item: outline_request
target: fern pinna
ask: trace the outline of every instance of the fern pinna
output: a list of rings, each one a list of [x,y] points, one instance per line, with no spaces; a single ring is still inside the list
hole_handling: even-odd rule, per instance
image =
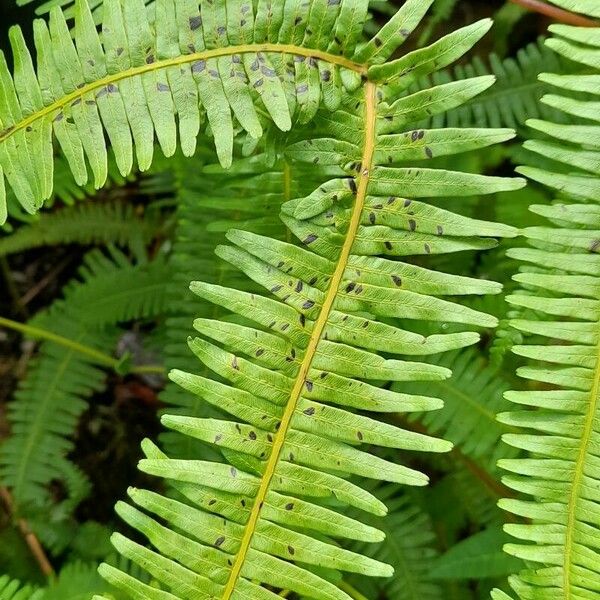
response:
[[[545,74],[540,77],[559,91],[543,98],[543,102],[565,112],[576,122],[570,125],[534,120],[527,123],[534,129],[547,134],[544,139],[526,142],[526,147],[553,165],[552,171],[530,166],[520,168],[523,174],[557,191],[559,196],[554,205],[532,205],[531,210],[549,219],[551,226],[527,228],[524,233],[531,247],[514,250],[510,253],[525,264],[515,279],[523,285],[523,291],[508,298],[510,303],[533,310],[533,317],[512,322],[518,330],[535,336],[529,344],[515,347],[513,351],[536,362],[519,370],[518,374],[532,381],[533,390],[509,392],[508,398],[522,409],[498,416],[502,422],[524,428],[526,433],[505,435],[505,442],[530,452],[529,458],[499,461],[510,474],[503,479],[509,487],[532,496],[534,500],[503,500],[503,508],[531,521],[527,524],[508,524],[505,529],[521,542],[508,544],[505,550],[528,561],[528,568],[509,580],[519,598],[562,598],[571,600],[597,597],[600,592],[600,501],[597,465],[600,431],[598,318],[598,278],[600,274],[599,241],[600,156],[598,138],[600,79],[600,28],[583,29],[564,25],[551,27],[555,36],[546,44],[561,55],[586,67],[588,74],[576,76]],[[597,2],[582,0],[554,0],[566,8],[600,16]],[[574,92],[585,92],[583,99],[562,96]],[[497,598],[506,597],[497,591]]]
[[[34,211],[51,194],[54,134],[78,182],[86,182],[88,165],[98,187],[106,179],[107,139],[124,174],[131,170],[134,154],[142,171],[151,165],[156,137],[166,156],[175,152],[178,140],[185,155],[194,153],[199,132],[212,136],[221,165],[228,167],[239,153],[276,149],[294,163],[307,162],[322,171],[324,181],[308,195],[285,201],[280,216],[291,236],[287,240],[232,229],[216,252],[267,291],[265,295],[198,281],[190,286],[199,297],[228,311],[223,319],[197,319],[195,326],[201,336],[189,340],[190,349],[214,378],[174,370],[171,379],[228,415],[229,419],[165,414],[164,426],[220,449],[220,460],[170,459],[148,441],[141,470],[170,480],[174,497],[131,488],[131,504],[118,503],[119,516],[147,537],[154,550],[115,533],[114,547],[148,571],[157,582],[150,585],[106,564],[100,571],[109,582],[137,599],[275,599],[282,588],[316,600],[349,599],[339,570],[384,577],[392,574],[392,567],[342,547],[333,540],[380,541],[384,534],[344,514],[347,506],[384,516],[386,506],[349,475],[419,486],[428,483],[424,473],[364,451],[364,445],[432,452],[449,451],[450,443],[388,424],[386,414],[430,411],[442,406],[440,399],[381,387],[378,381],[432,381],[449,377],[449,369],[411,359],[467,346],[479,338],[473,328],[494,326],[495,318],[455,302],[454,296],[500,292],[496,283],[441,273],[405,262],[412,257],[493,248],[496,237],[516,235],[514,228],[463,217],[417,199],[494,193],[522,187],[523,181],[435,169],[435,158],[488,146],[512,138],[511,129],[415,129],[411,124],[453,108],[491,86],[494,77],[483,76],[408,94],[411,84],[460,58],[490,29],[489,19],[463,28],[422,49],[391,59],[425,14],[433,0],[408,0],[372,40],[362,41],[367,0],[212,1],[158,0],[149,19],[143,0],[105,1],[100,34],[85,0],[76,3],[74,39],[59,8],[52,9],[49,25],[36,21],[37,73],[18,29],[11,32],[16,65],[14,79],[0,60],[0,167],[24,209]],[[410,330],[411,320],[431,322],[432,334],[424,336]]]

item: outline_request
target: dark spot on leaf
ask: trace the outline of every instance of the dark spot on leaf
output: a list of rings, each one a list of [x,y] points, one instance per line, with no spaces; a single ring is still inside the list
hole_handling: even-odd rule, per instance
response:
[[[424,249],[427,254],[429,254],[431,253],[431,249],[429,245],[430,244],[425,243],[424,245]]]
[[[325,82],[329,82],[331,78],[331,72],[328,70],[323,70],[321,73],[321,80]]]
[[[393,275],[392,278],[393,281],[396,286],[400,287],[402,284],[402,280],[399,276],[395,275]]]
[[[382,41],[377,37],[376,36],[373,40],[376,47],[381,47],[382,45]]]
[[[363,435],[361,431],[357,431],[357,438],[362,441],[363,439]]]
[[[443,236],[443,227],[441,225],[437,225],[437,234],[441,236],[442,234]]]
[[[429,159],[433,158],[433,153],[430,147],[426,146],[425,148],[425,152]]]
[[[200,60],[195,62],[192,64],[192,73],[199,73],[203,72],[206,68],[206,61],[204,60]]]
[[[273,287],[272,286],[271,291],[272,293],[276,293],[282,289],[282,285],[277,285]]]
[[[304,414],[308,416],[311,416],[315,414],[315,408],[313,407],[309,407],[303,411]]]
[[[209,506],[211,506],[215,504],[217,502],[216,499],[211,499],[208,503]]]
[[[313,382],[310,380],[306,380],[305,383],[306,388],[310,393],[313,389]]]
[[[372,225],[374,225],[376,220],[376,216],[374,212],[370,212],[369,216],[369,220]]]
[[[235,355],[232,360],[231,366],[236,370],[239,370],[239,366],[238,363],[237,358]]]
[[[404,202],[404,207],[409,207],[412,202],[412,200],[408,199],[407,198]]]
[[[347,293],[349,293],[353,291],[356,286],[356,283],[354,282],[350,282],[346,287],[345,289]]]
[[[384,244],[387,249],[390,250],[392,249],[392,245],[391,242],[387,241],[385,241]]]
[[[193,16],[189,18],[189,22],[190,28],[193,31],[199,29],[202,24],[202,19],[200,15],[196,15],[198,16]]]
[[[166,92],[170,91],[170,90],[169,86],[161,82],[158,82],[157,85],[157,90],[160,92]]]
[[[256,350],[255,355],[258,357],[265,353],[263,348],[260,348]]]
[[[237,469],[235,467],[231,467],[230,471],[231,475],[231,476],[235,478],[237,475]]]
[[[309,282],[309,285],[312,286],[318,281],[318,277],[314,276],[316,277],[311,278]]]
[[[312,234],[312,233],[308,235],[303,241],[304,244],[307,245],[311,244],[313,242],[318,239],[318,236],[316,234]]]
[[[224,543],[225,539],[225,537],[223,536],[221,536],[215,541],[214,546],[218,548],[219,547]]]
[[[309,309],[313,307],[315,303],[315,302],[311,300],[307,300],[303,303],[302,308],[305,309]]]
[[[147,56],[146,60],[146,64],[152,64],[155,62],[155,58],[154,55],[151,54]]]
[[[257,436],[255,432],[254,431],[250,431],[248,435],[249,439],[253,441],[255,441],[257,438]]]
[[[286,503],[285,509],[289,511],[293,510],[294,506],[294,504],[292,503],[288,503],[287,505]]]
[[[295,291],[297,292],[301,292],[303,288],[303,284],[301,280],[298,280],[297,285],[296,283]]]
[[[409,219],[408,222],[410,231],[415,231],[416,229],[416,221],[413,219]]]
[[[294,555],[295,554],[295,550],[292,546],[288,545],[288,551],[290,555]]]

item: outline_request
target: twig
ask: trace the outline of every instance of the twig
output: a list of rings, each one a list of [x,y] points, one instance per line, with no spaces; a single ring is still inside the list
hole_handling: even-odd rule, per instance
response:
[[[2,255],[0,258],[0,269],[5,280],[9,294],[17,310],[23,317],[28,318],[28,313],[26,308],[19,297],[11,271],[10,266],[6,257]]]
[[[38,282],[31,288],[20,298],[19,302],[22,306],[26,306],[36,296],[71,262],[71,257],[67,257],[60,263],[56,266]]]
[[[576,26],[589,27],[600,27],[600,22],[585,17],[548,4],[540,0],[509,0],[512,2],[534,12],[547,16],[556,21],[562,23]]]
[[[27,544],[31,552],[38,564],[43,574],[47,577],[53,577],[55,572],[42,546],[37,537],[31,530],[27,521],[22,518],[17,518],[17,525]],[[0,496],[4,502],[9,513],[13,515],[13,501],[9,491],[5,487],[0,487]]]
[[[35,339],[40,339],[53,342],[68,348],[93,359],[96,363],[110,368],[118,372],[121,364],[119,360],[94,348],[62,336],[50,331],[15,321],[0,316],[0,325],[10,329],[19,331],[26,335]],[[144,365],[140,366],[135,366],[128,370],[128,373],[141,374],[155,373],[160,374],[164,373],[165,369],[159,365]]]

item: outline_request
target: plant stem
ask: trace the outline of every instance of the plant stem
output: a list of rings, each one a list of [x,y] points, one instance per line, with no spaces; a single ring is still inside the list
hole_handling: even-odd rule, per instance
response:
[[[53,577],[55,572],[42,546],[37,537],[31,530],[28,523],[25,519],[18,518],[17,523],[18,527],[26,542],[32,554],[36,560],[43,574],[48,577]],[[10,492],[5,487],[0,487],[0,496],[4,502],[7,510],[11,515],[13,512],[13,502]]]
[[[0,325],[10,329],[18,331],[32,338],[50,341],[71,349],[94,360],[97,364],[119,371],[120,361],[111,356],[84,344],[77,342],[50,331],[2,317],[0,317]],[[128,372],[137,374],[164,373],[164,368],[159,365],[144,365],[132,367]]]
[[[344,591],[352,598],[355,600],[369,600],[365,596],[348,583],[344,581],[342,581],[339,587]]]
[[[598,27],[600,24],[599,22],[588,18],[562,9],[548,4],[540,0],[509,0],[529,10],[549,17],[558,22],[571,25],[587,27]]]

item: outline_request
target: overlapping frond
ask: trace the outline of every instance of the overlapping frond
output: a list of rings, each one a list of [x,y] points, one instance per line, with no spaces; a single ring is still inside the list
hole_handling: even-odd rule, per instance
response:
[[[526,429],[525,433],[505,435],[505,441],[529,453],[529,458],[501,461],[501,466],[510,472],[504,482],[517,491],[534,497],[530,500],[503,500],[502,507],[531,521],[526,525],[507,524],[506,530],[521,542],[505,546],[508,552],[526,560],[530,567],[509,579],[519,598],[590,599],[600,594],[600,472],[598,468],[598,444],[600,437],[599,287],[600,266],[599,251],[600,146],[598,136],[600,86],[600,30],[553,25],[554,36],[547,44],[560,54],[593,70],[587,75],[573,76],[542,75],[542,79],[556,87],[559,92],[545,97],[544,102],[577,118],[573,126],[535,120],[528,125],[545,134],[545,139],[527,142],[528,149],[554,162],[554,173],[533,167],[521,167],[521,173],[557,191],[560,198],[552,205],[534,205],[530,209],[550,220],[550,225],[525,229],[530,247],[511,251],[511,255],[525,264],[515,279],[523,285],[523,291],[508,298],[512,304],[534,311],[533,317],[512,322],[520,331],[534,336],[528,344],[515,347],[515,352],[534,362],[517,373],[531,382],[531,390],[510,392],[507,397],[521,409],[499,415],[501,422]],[[554,2],[566,8],[599,15],[596,2],[575,1]],[[573,100],[561,95],[563,90],[587,92],[587,100]]]
[[[193,324],[200,335],[188,341],[201,366],[201,374],[172,370],[171,380],[219,411],[214,417],[164,414],[162,421],[170,429],[211,446],[221,453],[216,460],[169,458],[148,441],[140,468],[147,473],[166,478],[176,491],[175,499],[137,488],[129,491],[132,504],[118,503],[117,513],[151,542],[153,549],[115,533],[112,543],[125,556],[144,567],[162,586],[149,586],[105,564],[100,571],[110,582],[136,598],[275,599],[283,588],[317,600],[348,600],[348,595],[335,583],[339,570],[381,577],[392,574],[391,566],[343,548],[343,540],[380,541],[383,533],[344,513],[348,506],[378,515],[386,514],[385,506],[368,491],[347,478],[352,475],[410,485],[425,485],[428,477],[407,464],[396,464],[365,451],[364,445],[443,453],[451,444],[389,424],[385,414],[429,411],[442,405],[437,398],[380,388],[378,381],[440,380],[450,376],[448,369],[420,361],[417,357],[465,347],[479,339],[474,328],[492,326],[496,319],[445,297],[499,292],[495,283],[450,275],[409,264],[408,257],[482,250],[496,245],[496,237],[516,235],[513,228],[464,217],[426,203],[425,198],[493,193],[522,187],[522,181],[427,168],[429,159],[484,147],[513,137],[510,130],[456,129],[413,129],[413,112],[420,101],[409,95],[396,100],[417,78],[446,67],[474,45],[490,27],[485,20],[395,60],[388,60],[422,17],[429,2],[409,0],[375,38],[359,46],[352,59],[360,68],[342,64],[340,80],[351,79],[359,87],[336,100],[336,86],[323,88],[323,108],[318,98],[298,107],[300,123],[310,116],[311,127],[295,129],[281,148],[292,165],[318,164],[332,175],[307,195],[293,198],[282,205],[280,234],[255,233],[241,228],[230,230],[216,254],[251,279],[254,292],[203,280],[192,283],[191,289],[223,317],[198,318]],[[389,321],[396,318],[431,322],[434,332],[426,337]],[[286,31],[294,2],[286,2],[272,19]],[[366,3],[350,1],[337,5],[341,14],[366,14]],[[312,2],[301,8],[328,21],[324,2]],[[457,323],[457,331],[444,333],[443,323]],[[353,77],[362,70],[366,81]],[[492,81],[479,81],[481,90]],[[234,211],[242,203],[233,198]]]
[[[52,8],[48,27],[42,19],[34,22],[37,57],[36,69],[19,28],[10,30],[14,61],[14,77],[0,54],[0,182],[0,211],[4,211],[4,177],[26,210],[35,211],[52,192],[54,135],[79,184],[87,182],[89,165],[96,187],[103,186],[107,172],[107,144],[109,140],[121,172],[130,173],[135,156],[140,169],[145,171],[152,162],[155,138],[166,156],[173,155],[179,143],[185,155],[193,155],[199,131],[211,130],[221,164],[231,165],[234,135],[243,132],[256,141],[272,123],[281,131],[290,130],[292,122],[307,123],[322,104],[332,110],[338,106],[344,90],[356,88],[365,73],[365,59],[384,60],[400,44],[399,32],[387,47],[365,48],[360,55],[355,49],[367,14],[367,2],[332,2],[257,4],[256,13],[252,2],[213,3],[161,0],[152,5],[158,25],[151,25],[143,0],[108,0],[103,5],[102,32],[97,31],[87,1],[79,0],[75,6],[75,34],[73,40],[60,7]],[[415,23],[431,2],[425,2],[411,17]]]

